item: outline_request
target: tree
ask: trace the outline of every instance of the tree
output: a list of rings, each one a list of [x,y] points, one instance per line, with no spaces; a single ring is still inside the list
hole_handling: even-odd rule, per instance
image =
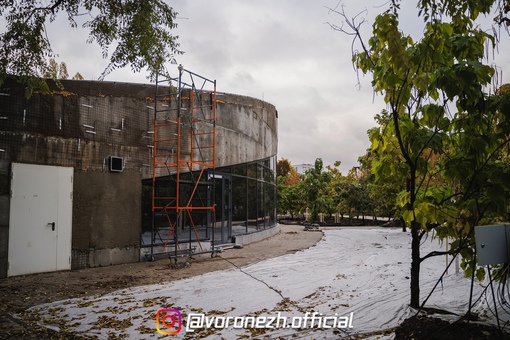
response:
[[[166,62],[174,62],[174,55],[182,53],[178,48],[177,37],[170,32],[176,27],[175,20],[177,13],[162,0],[152,0],[140,1],[136,0],[114,1],[67,0],[33,1],[24,0],[20,1],[0,0],[0,17],[6,24],[6,31],[0,35],[0,86],[8,74],[16,75],[32,89],[47,89],[46,84],[39,79],[51,69],[47,58],[56,56],[46,32],[46,26],[54,22],[58,15],[65,14],[72,29],[77,27],[79,18],[88,18],[82,25],[90,31],[87,43],[96,43],[101,47],[103,58],[109,58],[109,63],[101,76],[101,80],[115,69],[130,66],[135,73],[147,68],[150,77],[154,77],[158,72],[162,72]]]
[[[315,162],[314,167],[306,171],[305,176],[303,181],[305,188],[307,203],[311,211],[311,221],[317,221],[319,213],[326,211],[326,207],[331,204],[330,191],[327,189],[331,180],[331,173],[324,171],[322,158],[317,158]]]
[[[344,192],[351,214],[355,213],[356,217],[362,216],[363,224],[366,215],[370,212],[373,216],[373,210],[374,206],[372,201],[369,196],[368,187],[368,178],[367,174],[363,172],[359,166],[357,166],[350,169],[346,177],[345,176]]]
[[[424,0],[419,1],[419,14],[425,22],[424,34],[417,42],[399,29],[399,1],[394,0],[387,11],[377,16],[373,25],[373,35],[366,44],[362,40],[362,51],[353,55],[353,62],[360,71],[372,74],[372,85],[375,91],[382,94],[387,105],[387,119],[381,121],[379,128],[371,132],[372,149],[380,156],[371,166],[377,179],[406,175],[406,189],[400,192],[397,199],[404,219],[410,228],[412,237],[411,263],[411,307],[420,307],[419,275],[421,262],[431,256],[440,255],[445,252],[436,252],[420,256],[420,242],[429,231],[436,230],[438,236],[445,239],[451,237],[455,238],[450,253],[462,253],[464,267],[474,274],[475,270],[473,243],[474,226],[481,222],[503,217],[503,202],[508,199],[508,174],[501,163],[501,148],[508,144],[509,126],[502,112],[507,99],[489,92],[494,68],[484,63],[484,54],[486,43],[495,48],[496,38],[482,30],[475,22],[480,12],[487,15],[496,1]],[[358,25],[353,21],[346,21],[354,36],[361,39]],[[478,276],[483,275],[483,271],[477,270]],[[404,169],[394,164],[404,164]]]
[[[58,64],[54,58],[50,58],[48,65],[48,70],[43,74],[44,78],[48,78],[56,80],[57,79],[68,79],[69,75],[68,76],[67,66],[64,61],[59,64]]]
[[[78,72],[73,76],[72,80],[84,80],[84,77]]]
[[[327,207],[327,211],[330,218],[333,213],[341,212],[341,219],[343,219],[343,215],[345,210],[343,204],[344,198],[342,190],[344,179],[341,172],[339,168],[341,164],[340,160],[335,162],[333,166],[328,165],[326,168],[330,175],[331,179],[328,185],[329,197],[329,203]]]
[[[276,166],[277,174],[278,177],[286,177],[291,171],[292,166],[289,160],[285,158],[282,158],[282,159],[278,161]]]
[[[277,162],[277,185],[278,207],[278,214],[285,214],[290,213],[292,218],[307,207],[304,199],[305,195],[303,191],[303,187],[300,176],[291,164],[289,160],[283,158]]]
[[[278,213],[283,214],[290,213],[292,218],[296,217],[300,213],[304,212],[307,206],[306,199],[305,200],[306,194],[304,184],[304,182],[300,181],[294,184],[286,185],[280,185],[280,181],[278,184]]]
[[[281,160],[277,162],[277,177],[280,177],[284,179],[285,186],[286,185],[291,185],[296,183],[300,181],[301,180],[300,175],[297,171],[291,164],[289,160],[285,158],[282,158]]]
[[[54,80],[56,84],[59,88],[63,89],[63,86],[59,80],[64,79],[68,79],[69,75],[67,70],[67,66],[65,62],[58,64],[54,58],[50,58],[48,65],[48,70],[43,74],[44,78],[48,78]],[[72,79],[75,80],[83,80],[83,77],[78,71]]]
[[[402,162],[396,149],[387,149],[381,154],[378,149],[368,149],[365,155],[358,158],[358,160],[361,165],[363,176],[366,177],[368,194],[374,205],[377,216],[384,216],[397,219],[401,219],[401,213],[397,205],[397,198],[399,193],[405,189],[406,179],[406,164]],[[384,126],[388,123],[390,118],[387,111],[384,110],[374,118],[380,126]],[[373,171],[382,171],[382,165],[391,169],[392,176],[385,176],[377,175]],[[370,139],[375,138],[379,135],[379,128],[368,129],[368,135]],[[402,223],[404,233],[407,227]]]

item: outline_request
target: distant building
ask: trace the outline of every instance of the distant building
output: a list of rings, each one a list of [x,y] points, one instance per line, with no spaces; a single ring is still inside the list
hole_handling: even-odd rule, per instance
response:
[[[299,164],[297,165],[293,165],[294,169],[295,168],[298,173],[304,175],[306,171],[314,167],[313,166],[312,164]]]

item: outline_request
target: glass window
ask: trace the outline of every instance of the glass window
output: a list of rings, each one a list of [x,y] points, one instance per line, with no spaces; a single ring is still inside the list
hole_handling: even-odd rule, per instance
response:
[[[257,178],[257,163],[249,163],[247,167],[247,176],[250,178]]]
[[[238,177],[234,176],[232,180],[232,231],[233,235],[246,234],[248,229],[247,226],[248,215],[247,204],[247,179],[244,177]]]
[[[264,187],[265,187],[264,183],[259,181],[258,183],[257,181],[257,200],[258,218],[257,225],[258,229],[263,229],[266,227],[265,218],[265,206]]]
[[[247,221],[248,225],[248,232],[252,232],[257,230],[257,215],[258,209],[257,202],[258,204],[257,197],[257,181],[253,179],[248,179],[248,192],[247,197],[248,219]]]
[[[257,178],[261,180],[265,179],[264,178],[264,168],[263,163],[257,163]]]
[[[236,175],[242,176],[246,176],[247,172],[246,170],[247,168],[246,164],[242,164],[244,165],[233,166],[232,169],[232,173]]]
[[[210,239],[214,236],[215,241],[222,240],[228,242],[230,236],[241,235],[276,226],[276,196],[275,173],[276,156],[265,160],[219,168],[200,178],[202,184],[195,186],[199,173],[181,173],[179,189],[180,205],[183,206],[189,203],[194,207],[210,206],[213,199],[217,209],[214,214],[198,209],[192,212],[190,216],[184,214],[182,224],[178,231],[178,237],[180,241],[195,240],[198,232],[200,239]],[[169,199],[176,196],[176,184],[174,176],[158,177],[156,195],[166,199],[162,201],[156,200],[156,205],[165,206]],[[151,233],[151,195],[152,183],[147,182],[144,188],[144,229],[145,233]],[[161,214],[155,217],[156,228],[163,227],[168,235],[169,224],[165,215]],[[175,224],[176,216],[170,215],[171,222]],[[194,196],[190,202],[189,199],[194,191]],[[158,242],[164,242],[158,238]]]

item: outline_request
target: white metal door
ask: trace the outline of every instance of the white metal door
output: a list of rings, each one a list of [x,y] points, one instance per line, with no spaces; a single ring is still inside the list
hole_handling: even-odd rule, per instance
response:
[[[12,169],[8,257],[8,276],[70,269],[72,210],[72,188],[73,168],[13,163]]]

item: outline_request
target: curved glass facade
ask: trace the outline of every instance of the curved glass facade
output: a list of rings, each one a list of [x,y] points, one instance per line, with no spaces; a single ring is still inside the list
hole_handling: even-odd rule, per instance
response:
[[[221,176],[223,182],[227,181],[227,185],[220,186],[216,183],[215,192],[217,209],[216,214],[216,223],[228,221],[230,226],[228,227],[230,236],[245,234],[272,227],[276,225],[276,157],[271,157],[266,159],[232,166],[216,168],[215,173],[217,177]]]
[[[213,171],[209,171],[199,186],[194,189],[190,187],[186,187],[186,183],[193,183],[191,179],[199,175],[194,172],[180,176],[183,180],[180,184],[180,199],[184,206],[186,201],[194,207],[209,206],[214,201],[214,213],[199,210],[182,215],[179,223],[176,214],[157,214],[151,216],[150,204],[150,196],[152,188],[152,180],[145,180],[143,184],[143,214],[144,218],[142,230],[141,246],[157,246],[171,244],[178,242],[190,242],[211,241],[215,244],[228,243],[235,241],[235,236],[251,233],[276,226],[276,156],[265,159],[236,165],[217,168]],[[176,184],[172,175],[158,178],[156,190],[159,196],[175,196]],[[154,227],[151,227],[151,217],[154,219]],[[169,228],[173,223],[174,229]],[[195,197],[191,201],[189,197]]]

